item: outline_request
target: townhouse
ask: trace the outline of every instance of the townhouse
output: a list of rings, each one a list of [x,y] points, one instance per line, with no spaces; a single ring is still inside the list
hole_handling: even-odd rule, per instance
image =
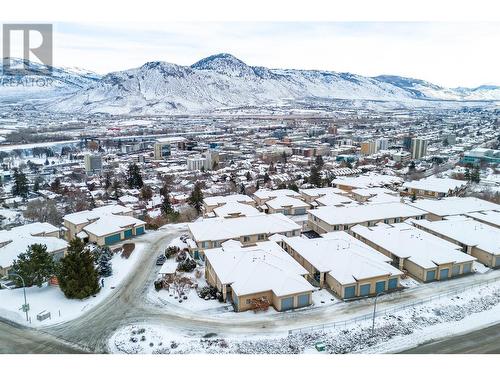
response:
[[[9,230],[0,230],[0,277],[6,276],[11,268],[13,263],[21,253],[25,252],[29,246],[36,244],[45,245],[49,254],[56,260],[61,259],[66,253],[68,243],[64,240],[59,238],[59,229],[48,223],[37,222],[16,227]]]
[[[265,201],[266,211],[271,214],[276,213],[281,213],[288,216],[305,215],[307,210],[307,209],[311,208],[309,204],[300,199],[295,198],[287,196],[278,196],[278,197]]]
[[[395,224],[379,224],[373,227],[367,227],[359,225],[352,227],[350,231],[355,237],[391,259],[394,266],[407,271],[412,277],[425,282],[443,280],[462,275],[470,274],[473,270],[472,266],[475,258],[462,252],[460,247],[417,228],[408,223],[397,223]]]
[[[408,204],[416,208],[423,210],[427,212],[427,219],[432,221],[441,220],[448,216],[462,215],[475,212],[492,211],[500,211],[500,205],[473,197],[447,197],[439,200],[423,199]]]
[[[267,189],[258,189],[253,195],[258,207],[259,205],[262,209],[266,209],[265,203],[270,200],[280,197],[289,197],[299,199],[301,198],[301,195],[295,191],[288,189],[269,190]]]
[[[435,221],[421,220],[413,221],[413,225],[434,235],[458,245],[462,251],[476,258],[480,262],[485,265],[493,268],[500,267],[500,229],[494,227],[465,216],[450,217],[440,221]]]
[[[380,222],[388,224],[402,222],[409,218],[424,219],[427,213],[424,211],[406,204],[397,202],[388,202],[390,203],[371,204],[355,206],[341,207],[335,207],[327,206],[308,211],[308,227],[320,234],[335,231],[349,230],[352,226],[356,225],[373,226]]]
[[[322,287],[326,286],[342,299],[350,299],[375,295],[379,293],[397,290],[400,286],[400,277],[403,273],[398,269],[390,265],[391,259],[344,232],[327,233],[323,238],[309,239],[299,237],[283,238],[280,243],[285,250],[301,265],[308,271],[308,279]]]
[[[403,183],[403,192],[411,196],[415,195],[420,197],[443,198],[443,197],[456,196],[462,194],[468,185],[468,181],[459,180],[448,178],[439,178],[432,176],[425,179]]]
[[[64,222],[65,236],[68,241],[77,237],[85,241],[93,242],[99,245],[112,245],[123,240],[145,233],[145,222],[133,217],[133,209],[119,205],[109,205],[96,208],[92,210],[87,210],[69,214],[63,217]]]
[[[203,205],[204,213],[207,214],[213,211],[215,208],[220,207],[228,203],[237,203],[246,204],[255,207],[255,201],[250,197],[246,195],[240,194],[231,194],[233,195],[219,196],[215,196],[207,197],[203,199]]]
[[[207,216],[215,215],[216,217],[227,218],[236,218],[241,217],[252,216],[261,214],[261,212],[251,205],[237,202],[229,202],[225,204],[217,207],[213,209],[213,211],[209,214]]]
[[[205,275],[207,282],[221,292],[224,300],[233,302],[234,310],[238,312],[254,309],[261,301],[267,303],[278,311],[283,311],[307,306],[312,303],[312,292],[314,288],[304,277],[308,272],[280,247],[276,242],[268,241],[262,242],[249,246],[243,246],[239,241],[226,241],[221,248],[205,250]]]
[[[244,246],[266,241],[274,234],[281,234],[285,236],[296,236],[300,234],[301,226],[297,224],[282,214],[279,213],[275,214],[263,214],[245,217],[231,218],[230,219],[218,218],[204,219],[188,224],[189,235],[196,245],[196,247],[190,249],[192,254],[196,259],[203,258],[203,254],[206,249],[216,248],[226,241],[231,240],[235,240],[241,242]]]

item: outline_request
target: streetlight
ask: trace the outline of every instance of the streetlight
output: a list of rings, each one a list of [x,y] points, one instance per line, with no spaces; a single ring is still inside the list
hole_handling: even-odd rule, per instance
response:
[[[377,298],[382,295],[386,293],[387,292],[380,292],[376,294],[374,302],[374,306],[372,320],[372,327],[371,336],[375,335],[374,334],[375,316],[376,314]]]
[[[29,305],[27,304],[25,287],[25,283],[23,278],[19,275],[15,273],[9,273],[9,277],[14,276],[18,277],[21,279],[23,286],[24,302],[24,306],[23,304],[22,309],[26,314],[26,320],[29,321],[28,314],[29,309]]]

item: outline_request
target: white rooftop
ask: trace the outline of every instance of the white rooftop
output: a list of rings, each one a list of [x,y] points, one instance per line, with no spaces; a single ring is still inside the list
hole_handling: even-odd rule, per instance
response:
[[[414,223],[432,231],[440,234],[469,246],[476,246],[483,250],[496,255],[500,255],[500,229],[488,225],[464,216],[453,217],[449,220],[432,221],[424,220],[415,220]]]
[[[284,196],[300,198],[301,196],[300,194],[290,189],[280,189],[276,190],[262,189],[258,189],[254,194],[257,198],[265,200],[266,199],[274,198]]]
[[[467,185],[467,181],[459,180],[448,178],[439,178],[432,176],[425,179],[420,180],[416,181],[407,182],[402,186],[405,188],[409,188],[429,191],[447,194],[450,190],[453,191],[458,188],[458,189],[463,187]]]
[[[248,216],[259,215],[262,213],[251,205],[237,202],[230,202],[218,207],[213,210],[216,216],[224,218],[225,217],[229,217],[233,215],[236,216]]]
[[[500,205],[473,197],[449,197],[438,200],[432,200],[428,199],[422,200],[417,200],[409,205],[423,210],[439,216],[443,216],[460,215],[468,213],[475,212],[495,210],[500,211]]]
[[[246,217],[226,219],[222,218],[204,219],[188,224],[189,229],[196,241],[213,241],[237,238],[247,235],[262,234],[269,234],[282,233],[301,229],[302,227],[280,213],[268,215],[264,214]]]
[[[479,212],[467,213],[466,216],[476,219],[495,226],[500,226],[500,211],[482,211],[484,212]]]
[[[328,273],[342,284],[350,284],[364,279],[386,275],[400,275],[403,273],[388,263],[392,260],[351,236],[345,232],[327,233],[323,238],[309,239],[302,237],[285,238],[283,241],[288,244],[319,271]]]
[[[265,204],[274,209],[291,208],[309,208],[309,204],[300,199],[295,198],[287,196],[279,196],[276,198],[268,200]]]
[[[213,196],[204,198],[204,203],[208,206],[212,206],[221,205],[232,202],[247,203],[254,203],[254,200],[250,197],[246,195],[240,194],[231,194],[233,195],[219,196]]]
[[[10,267],[15,259],[16,260],[19,255],[27,250],[28,246],[35,244],[41,244],[46,246],[49,253],[58,251],[67,248],[67,242],[56,237],[46,236],[48,237],[42,236],[46,233],[58,232],[58,228],[48,223],[43,223],[38,222],[16,227],[9,230],[4,230],[0,231],[0,244],[4,244],[0,248],[0,267]]]
[[[406,223],[400,223],[396,224],[379,224],[373,227],[367,227],[358,225],[351,228],[352,232],[360,235],[370,241],[400,258],[404,259],[408,258],[416,264],[424,268],[432,268],[439,264],[458,263],[475,260],[475,258],[465,253],[461,252],[461,247],[456,245]]]
[[[64,216],[63,219],[68,221],[73,224],[77,225],[92,221],[104,215],[109,215],[113,214],[117,215],[121,215],[133,212],[131,208],[120,205],[107,205],[90,210],[80,211],[75,213],[69,214]]]
[[[350,186],[354,188],[362,188],[377,187],[388,186],[396,184],[400,184],[404,181],[399,177],[386,175],[374,174],[368,174],[355,177],[338,177],[332,181],[337,185],[343,185]]]
[[[356,202],[349,198],[339,194],[327,194],[315,200],[318,203],[324,206],[339,206],[348,205]]]
[[[361,223],[367,221],[375,221],[392,218],[420,216],[426,214],[426,212],[403,203],[395,202],[389,202],[391,203],[372,204],[355,206],[341,207],[336,207],[330,206],[320,207],[314,210],[309,210],[308,212],[331,225],[346,224],[352,224]]]
[[[259,243],[253,246],[243,247],[236,241],[226,243],[222,248],[205,250],[205,255],[222,284],[230,284],[233,291],[239,296],[268,291],[272,291],[277,296],[282,296],[311,291],[315,289],[303,278],[308,272],[279,246],[275,242],[269,241]]]
[[[346,193],[342,190],[337,188],[329,187],[324,187],[322,188],[317,188],[299,189],[299,192],[302,194],[313,197],[320,197],[326,195],[344,193]]]

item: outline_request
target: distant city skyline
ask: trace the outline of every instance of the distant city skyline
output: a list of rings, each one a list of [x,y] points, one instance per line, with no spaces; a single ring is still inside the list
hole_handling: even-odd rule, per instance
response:
[[[146,62],[158,60],[183,65],[190,65],[202,58],[222,52],[232,54],[248,64],[273,68],[312,69],[346,72],[368,76],[387,74],[421,79],[447,87],[474,87],[482,85],[500,85],[499,52],[495,47],[500,37],[500,23],[447,23],[321,22],[190,22],[157,24],[128,24],[112,23],[104,25],[77,23],[54,23],[54,65],[77,67],[91,70],[101,74],[138,67]]]

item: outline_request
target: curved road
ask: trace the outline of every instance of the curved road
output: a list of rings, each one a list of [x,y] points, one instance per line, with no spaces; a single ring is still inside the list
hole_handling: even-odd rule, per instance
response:
[[[80,351],[103,353],[108,351],[108,340],[115,331],[123,326],[135,323],[157,323],[174,331],[201,337],[207,333],[242,335],[254,334],[267,335],[278,333],[284,334],[290,329],[330,323],[372,312],[373,301],[369,299],[349,303],[314,307],[306,310],[273,315],[251,316],[247,315],[231,316],[230,320],[225,316],[191,312],[172,305],[159,305],[146,301],[147,293],[151,290],[153,281],[157,274],[154,259],[166,246],[174,238],[183,232],[179,229],[168,228],[144,235],[136,241],[145,243],[142,258],[138,261],[135,269],[108,298],[78,318],[67,322],[34,330],[0,322],[0,352],[35,352],[40,349],[40,344],[47,343],[47,349],[56,352],[69,352],[76,349],[67,343],[78,344]],[[414,288],[380,297],[378,304],[379,308],[398,306],[411,303],[416,299],[422,299],[454,287],[471,285],[478,281],[494,277],[498,274],[487,273]],[[7,332],[7,337],[14,336],[13,347],[9,349],[9,343],[2,340],[3,331]]]

